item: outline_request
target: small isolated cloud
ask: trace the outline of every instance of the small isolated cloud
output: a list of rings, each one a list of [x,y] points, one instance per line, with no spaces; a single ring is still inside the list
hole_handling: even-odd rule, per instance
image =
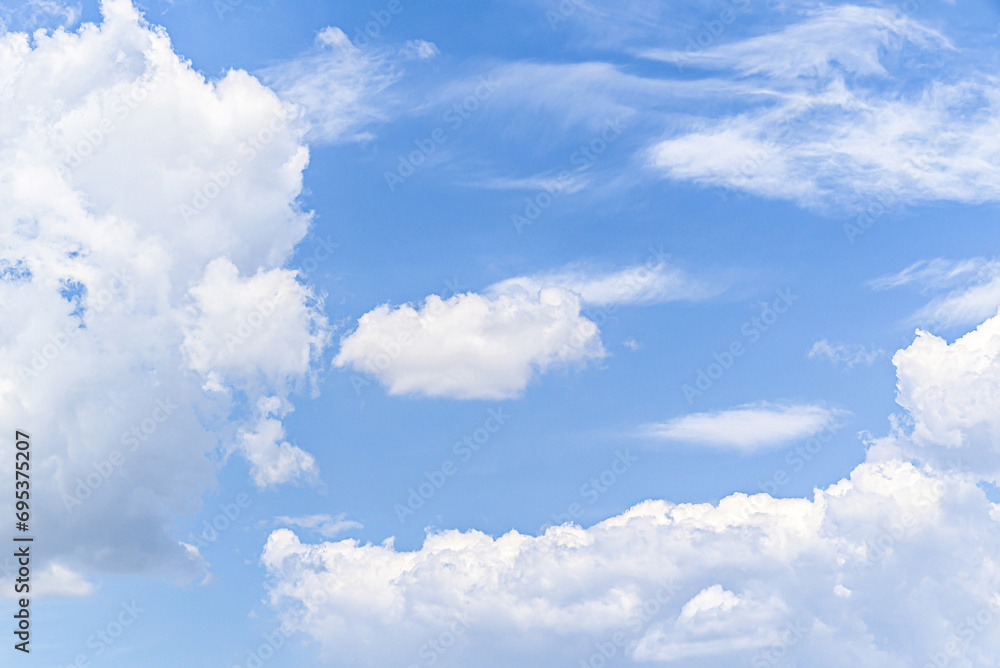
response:
[[[361,317],[355,331],[343,338],[333,365],[374,376],[393,394],[417,394],[465,399],[495,399],[516,397],[523,391],[532,377],[556,367],[596,360],[605,356],[597,325],[581,314],[581,300],[577,295],[559,288],[545,288],[534,294],[524,292],[485,296],[473,293],[455,295],[446,300],[436,295],[428,296],[422,305],[381,306]]]
[[[644,435],[658,439],[702,445],[713,448],[738,450],[748,452],[811,436],[835,421],[840,412],[816,405],[784,405],[761,402],[723,411],[691,414],[664,422],[646,425],[641,429]]]
[[[325,514],[316,514],[300,517],[281,516],[276,518],[278,522],[287,526],[294,526],[313,531],[326,538],[331,539],[346,531],[364,528],[361,523],[351,520],[347,520],[345,514],[340,514],[335,517]]]
[[[623,341],[624,346],[631,351],[637,351],[641,349],[643,345],[635,339],[630,337]]]
[[[512,278],[490,286],[481,293],[465,293],[445,299],[431,294],[421,305],[381,306],[359,318],[356,330],[344,337],[333,365],[376,377],[393,394],[417,394],[465,399],[510,398],[521,394],[533,376],[554,368],[601,359],[605,354],[598,325],[584,315],[582,308],[704,299],[721,292],[724,288],[695,278],[654,256],[649,262],[610,272],[593,271],[577,264],[554,272]]]
[[[824,357],[835,363],[845,364],[849,369],[860,364],[871,365],[876,360],[886,355],[886,351],[877,347],[868,348],[860,344],[852,345],[838,342],[832,343],[824,339],[814,343],[808,354],[809,358]]]

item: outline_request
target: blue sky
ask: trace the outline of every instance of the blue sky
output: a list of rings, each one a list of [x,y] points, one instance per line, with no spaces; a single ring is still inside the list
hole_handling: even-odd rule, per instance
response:
[[[995,3],[632,2],[364,3],[154,2],[79,5],[4,3],[0,83],[11,106],[3,151],[4,269],[27,267],[31,277],[3,274],[3,423],[29,426],[48,452],[38,467],[39,581],[31,665],[241,667],[281,627],[290,634],[264,666],[505,665],[586,665],[668,577],[678,590],[616,648],[608,665],[811,665],[809,656],[874,666],[931,665],[966,613],[990,609],[1000,578],[995,566],[996,400],[1000,283],[995,220],[1000,180],[996,80],[1000,9]],[[66,510],[65,497],[164,396],[181,405],[77,510]],[[894,538],[891,560],[869,548],[939,482],[926,528]],[[44,369],[21,373],[50,334],[90,309],[96,316]],[[949,665],[987,666],[1000,647],[977,630]],[[104,651],[89,640],[134,601],[142,611]],[[118,118],[113,105],[138,80],[153,91]],[[134,277],[105,306],[96,300],[116,267]],[[453,649],[428,652],[426,643],[471,618]],[[81,165],[59,171],[53,162],[84,145]],[[844,566],[865,545],[873,572]],[[766,490],[750,519],[731,508]],[[939,583],[919,595],[899,594],[923,579]],[[805,640],[783,634],[792,622],[811,628]]]

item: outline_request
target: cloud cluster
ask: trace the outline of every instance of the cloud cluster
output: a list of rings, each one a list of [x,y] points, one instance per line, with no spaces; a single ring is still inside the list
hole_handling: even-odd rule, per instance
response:
[[[31,433],[40,454],[33,462],[34,475],[51,483],[35,488],[34,528],[50,537],[45,567],[68,594],[88,591],[84,577],[103,572],[196,576],[204,567],[197,550],[178,541],[171,528],[174,515],[196,511],[214,480],[218,452],[244,454],[260,487],[316,475],[314,457],[285,441],[281,418],[292,410],[291,393],[305,389],[330,335],[319,297],[284,266],[310,226],[311,216],[298,205],[308,154],[294,108],[249,74],[236,70],[210,81],[174,52],[166,32],[147,23],[128,0],[104,0],[101,25],[84,24],[76,32],[0,33],[0,95],[5,100],[0,125],[0,303],[7,315],[0,324],[0,421]],[[0,442],[0,472],[11,477],[10,441]],[[347,105],[338,109],[358,123]]]
[[[350,540],[309,545],[284,528],[271,534],[261,559],[271,575],[270,598],[288,624],[315,637],[327,656],[348,664],[463,665],[502,666],[599,665],[592,657],[624,657],[627,666],[656,661],[681,666],[772,665],[776,660],[818,666],[864,665],[876,667],[923,666],[960,636],[958,647],[971,666],[989,666],[1000,644],[990,627],[966,639],[966,620],[986,610],[993,625],[1000,624],[1000,568],[977,555],[996,551],[999,510],[970,482],[897,461],[863,463],[846,479],[804,500],[735,494],[712,506],[649,501],[587,529],[565,524],[534,537],[512,532],[495,539],[475,531],[432,533],[417,552],[397,552],[390,543],[363,545]]]
[[[1000,648],[1000,567],[992,557],[1000,547],[1000,506],[990,501],[977,482],[1000,480],[1000,361],[1000,319],[998,315],[952,344],[923,332],[893,358],[899,378],[898,402],[908,413],[894,419],[891,434],[870,441],[867,459],[846,478],[803,499],[736,493],[715,504],[677,504],[652,499],[588,528],[566,524],[532,537],[515,531],[494,538],[473,530],[431,532],[417,551],[398,551],[390,539],[379,546],[352,541],[306,543],[287,528],[273,532],[261,557],[270,575],[270,600],[288,625],[317,639],[327,656],[352,664],[526,666],[664,663],[682,667],[804,665],[821,667],[992,666]],[[807,434],[829,423],[833,413],[818,406],[762,406],[685,417],[661,427],[676,437],[741,447]]]

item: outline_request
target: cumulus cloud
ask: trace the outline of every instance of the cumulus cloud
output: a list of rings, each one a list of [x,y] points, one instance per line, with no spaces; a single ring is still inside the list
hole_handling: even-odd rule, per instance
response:
[[[727,287],[722,282],[699,279],[665,261],[663,252],[654,248],[647,262],[611,272],[578,263],[555,271],[511,278],[487,287],[482,294],[468,293],[445,299],[432,295],[421,305],[381,306],[359,318],[357,329],[343,338],[334,365],[374,376],[394,394],[419,394],[467,399],[517,397],[533,376],[554,368],[596,360],[606,356],[598,327],[582,309],[705,299],[720,293]]]
[[[764,402],[716,412],[690,414],[661,423],[647,425],[640,430],[648,437],[678,442],[749,452],[763,447],[779,445],[786,442],[811,436],[835,421],[840,411],[816,405],[792,405],[771,404]]]
[[[766,495],[735,494],[714,505],[648,501],[588,529],[570,525],[554,527],[535,537],[513,531],[495,539],[476,531],[431,533],[418,551],[401,552],[388,541],[380,546],[348,540],[307,545],[286,528],[273,532],[261,558],[271,577],[268,596],[287,624],[316,638],[327,657],[358,664],[524,666],[579,665],[603,654],[631,666],[654,661],[679,666],[771,665],[777,659],[817,666],[865,665],[879,668],[925,664],[966,628],[968,616],[985,611],[1000,624],[1000,570],[979,555],[996,551],[998,511],[973,483],[898,461],[864,463],[844,480],[806,499],[774,499]],[[960,642],[972,666],[988,666],[1000,647],[995,633],[982,632]]]
[[[994,483],[1000,482],[1000,415],[998,401],[1000,394],[1000,316],[995,316],[952,343],[924,331],[918,331],[916,340],[908,348],[898,351],[893,358],[898,377],[897,402],[907,410],[908,417],[913,423],[912,438],[907,442],[915,456],[932,461],[943,467],[962,466],[975,471]]]
[[[255,483],[263,486],[315,476],[313,456],[286,441],[281,420],[292,408],[292,393],[309,389],[314,366],[330,337],[320,298],[285,265],[312,222],[298,200],[309,155],[293,107],[249,74],[236,70],[209,81],[175,53],[166,32],[148,24],[127,0],[105,0],[101,25],[85,24],[74,32],[0,33],[0,88],[5,110],[0,120],[0,303],[7,315],[0,324],[0,420],[28,431],[44,456],[33,460],[34,474],[51,483],[35,490],[35,529],[49,537],[41,568],[66,591],[86,594],[90,577],[101,572],[154,574],[188,579],[205,569],[197,550],[179,541],[172,528],[174,516],[198,511],[202,494],[213,485],[220,453],[240,453],[250,461]],[[11,475],[11,442],[0,443],[0,473]]]
[[[837,364],[843,364],[850,368],[860,364],[870,365],[879,358],[887,354],[882,348],[869,348],[861,344],[851,345],[839,342],[832,343],[824,338],[814,343],[807,354],[809,358],[823,357]]]
[[[522,393],[533,376],[553,368],[600,359],[606,355],[596,324],[581,314],[581,299],[576,295],[561,288],[545,288],[535,293],[522,290],[492,296],[473,293],[459,294],[446,299],[431,294],[421,305],[381,306],[362,316],[355,331],[343,338],[333,364],[376,377],[393,394],[418,394],[466,399],[494,399],[514,397]]]

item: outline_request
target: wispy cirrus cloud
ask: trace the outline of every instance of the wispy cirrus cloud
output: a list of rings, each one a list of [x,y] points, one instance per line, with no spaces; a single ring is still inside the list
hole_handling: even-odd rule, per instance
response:
[[[851,345],[840,342],[830,342],[826,338],[814,343],[808,353],[808,358],[825,358],[837,364],[843,364],[850,368],[862,364],[871,365],[876,360],[886,355],[886,351],[874,346],[870,348],[860,344]]]
[[[873,289],[884,290],[909,286],[917,288],[923,293],[938,293],[930,301],[911,316],[911,323],[929,327],[948,327],[975,324],[995,315],[1000,307],[1000,260],[980,257],[954,261],[939,258],[919,261],[895,274],[879,278],[869,282]]]
[[[334,517],[328,514],[316,514],[298,517],[282,516],[275,518],[277,522],[284,525],[313,531],[325,538],[331,539],[349,530],[364,528],[362,524],[356,521],[346,519],[346,515],[342,513]]]
[[[437,46],[422,40],[412,40],[397,48],[354,45],[343,31],[335,27],[328,27],[318,32],[313,50],[296,58],[278,63],[255,73],[284,99],[299,106],[307,125],[307,137],[315,143],[371,139],[373,135],[369,128],[372,124],[387,120],[400,102],[387,90],[403,76],[403,63],[410,60],[426,60],[438,54]]]

